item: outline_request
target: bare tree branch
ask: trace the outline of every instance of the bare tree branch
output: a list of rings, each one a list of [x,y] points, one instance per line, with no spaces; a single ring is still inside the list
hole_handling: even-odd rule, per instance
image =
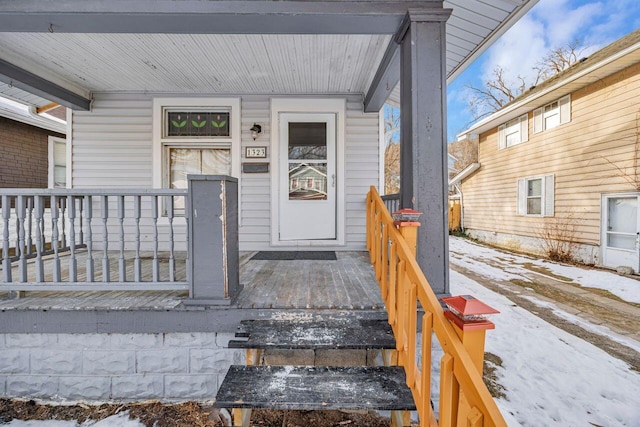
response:
[[[473,122],[500,109],[530,88],[536,86],[541,82],[568,68],[579,59],[580,52],[578,50],[580,43],[577,39],[565,46],[553,48],[533,67],[534,77],[529,80],[520,74],[515,77],[515,81],[507,81],[507,71],[498,65],[492,72],[491,78],[481,87],[476,87],[472,85],[466,85],[473,92],[469,102],[469,108],[473,118]]]

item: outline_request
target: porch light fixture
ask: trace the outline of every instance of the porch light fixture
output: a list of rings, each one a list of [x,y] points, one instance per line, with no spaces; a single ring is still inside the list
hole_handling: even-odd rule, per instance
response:
[[[251,128],[250,127],[251,135],[254,141],[256,140],[258,136],[262,131],[262,126],[256,123],[255,122]]]

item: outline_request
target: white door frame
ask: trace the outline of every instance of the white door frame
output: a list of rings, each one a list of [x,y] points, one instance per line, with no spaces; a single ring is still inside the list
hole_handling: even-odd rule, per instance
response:
[[[345,142],[346,99],[342,98],[271,98],[271,105],[271,235],[271,246],[305,247],[318,246],[322,247],[333,246],[345,246],[345,192],[346,188],[345,181],[345,162],[344,158]],[[280,172],[280,150],[279,117],[280,113],[326,113],[335,114],[336,118],[336,214],[336,239],[324,240],[308,240],[280,241],[279,236],[279,228]]]
[[[615,198],[630,198],[635,197],[638,199],[639,217],[640,215],[640,192],[628,192],[626,193],[607,193],[601,195],[601,209],[600,224],[601,234],[600,248],[601,262],[603,266],[616,267],[616,266],[608,264],[607,253],[607,229],[606,224],[608,221],[608,199]],[[640,269],[640,255],[638,252],[639,249],[636,245],[636,259],[635,265],[631,266],[637,274]],[[638,220],[637,228],[640,228],[640,217]]]

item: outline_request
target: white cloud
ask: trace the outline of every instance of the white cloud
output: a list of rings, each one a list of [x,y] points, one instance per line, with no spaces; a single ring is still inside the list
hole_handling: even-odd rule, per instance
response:
[[[545,30],[544,25],[539,21],[535,20],[528,14],[519,21],[504,35],[499,39],[491,49],[487,60],[483,67],[483,80],[492,79],[493,70],[499,66],[505,71],[505,75],[510,83],[516,84],[516,77],[520,75],[529,80],[534,74],[533,67],[547,51],[544,34]]]
[[[578,52],[586,56],[634,30],[640,25],[640,3],[636,0],[614,0],[600,1],[578,0],[541,0],[536,6],[497,41],[489,51],[481,67],[482,80],[492,79],[493,70],[498,66],[502,68],[506,79],[512,86],[516,84],[519,75],[525,78],[528,83],[532,83],[536,73],[532,68],[552,49],[565,46],[577,39],[580,44]]]

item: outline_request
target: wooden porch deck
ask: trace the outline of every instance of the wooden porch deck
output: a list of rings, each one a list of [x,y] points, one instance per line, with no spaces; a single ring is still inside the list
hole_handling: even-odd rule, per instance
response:
[[[235,301],[235,307],[245,309],[301,309],[380,310],[384,307],[376,280],[366,252],[337,252],[337,261],[325,261],[297,260],[293,261],[251,260],[252,253],[241,253],[240,280],[243,288]],[[79,291],[75,292],[33,291],[25,292],[21,298],[9,299],[7,294],[0,293],[0,311],[19,310],[113,310],[176,310],[185,309],[182,303],[188,296],[188,292],[163,290],[119,291]],[[177,254],[177,278],[184,278],[184,254]],[[143,265],[143,281],[151,281],[150,263]],[[100,260],[96,260],[96,286],[100,287],[101,275]],[[61,259],[63,281],[68,279],[65,255]],[[161,273],[165,273],[166,261],[161,260]],[[78,264],[83,265],[82,254],[78,254]],[[17,266],[11,271],[17,278]],[[133,259],[127,259],[127,265],[131,264]]]

